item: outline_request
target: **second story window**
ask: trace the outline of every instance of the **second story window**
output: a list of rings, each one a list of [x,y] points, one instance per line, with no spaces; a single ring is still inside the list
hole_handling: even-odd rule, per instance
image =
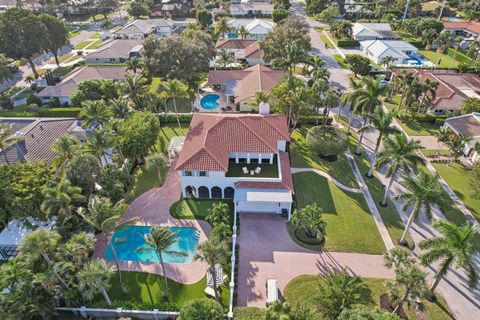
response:
[[[193,176],[193,172],[191,171],[185,171],[184,174],[186,176]]]
[[[200,171],[199,174],[200,177],[207,177],[208,176],[206,171]]]

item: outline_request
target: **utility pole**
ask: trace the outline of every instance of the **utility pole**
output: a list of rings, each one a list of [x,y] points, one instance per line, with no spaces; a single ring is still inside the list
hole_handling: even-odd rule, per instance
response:
[[[403,22],[406,18],[408,10],[410,4],[410,0],[407,0],[405,7],[404,14],[403,13],[402,24]]]
[[[442,5],[439,15],[438,20],[441,20],[445,6],[446,2],[446,0],[444,0],[442,4]]]

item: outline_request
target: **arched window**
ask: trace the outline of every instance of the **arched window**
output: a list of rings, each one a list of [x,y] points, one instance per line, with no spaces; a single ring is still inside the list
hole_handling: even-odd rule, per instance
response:
[[[220,187],[216,186],[214,187],[212,187],[211,192],[211,197],[215,199],[221,199],[222,197],[222,189]]]
[[[185,189],[186,198],[187,197],[196,198],[197,196],[197,192],[195,187],[191,186],[187,186]]]
[[[209,190],[208,188],[204,186],[200,186],[198,189],[198,192],[199,198],[207,198],[211,197],[209,195]]]
[[[234,189],[231,187],[226,187],[224,190],[224,198],[229,199],[233,199],[234,197]]]

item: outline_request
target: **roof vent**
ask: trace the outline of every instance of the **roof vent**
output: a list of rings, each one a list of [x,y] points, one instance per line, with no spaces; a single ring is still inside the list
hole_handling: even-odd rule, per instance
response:
[[[44,131],[43,130],[43,126],[41,125],[39,126],[40,130]]]
[[[259,114],[262,115],[266,115],[270,114],[270,108],[268,103],[261,102],[259,106]]]
[[[18,138],[22,138],[23,136],[23,132],[19,131],[17,131],[15,132],[15,136],[18,140]]]

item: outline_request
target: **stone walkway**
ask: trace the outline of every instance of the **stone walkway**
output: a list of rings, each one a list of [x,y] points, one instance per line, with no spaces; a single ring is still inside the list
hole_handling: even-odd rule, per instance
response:
[[[276,215],[263,214],[245,214],[241,213],[240,218],[238,286],[238,306],[244,306],[265,307],[265,300],[266,296],[265,289],[267,278],[275,278],[278,282],[279,288],[282,293],[289,282],[296,277],[302,275],[313,275],[324,274],[330,271],[345,268],[350,274],[364,277],[379,278],[393,278],[393,272],[384,266],[382,255],[330,252],[326,251],[320,252],[312,251],[299,246],[291,240],[286,228],[286,220]]]
[[[170,214],[170,209],[171,205],[180,200],[181,194],[180,180],[178,174],[172,169],[176,165],[172,164],[164,185],[159,188],[152,189],[144,193],[134,200],[125,213],[123,218],[140,217],[136,225],[183,227],[192,227],[197,229],[200,234],[199,243],[203,243],[207,238],[211,231],[210,225],[206,221],[192,220],[180,220],[173,218]],[[165,263],[168,278],[184,284],[192,284],[201,280],[206,274],[206,264],[198,261],[178,264],[172,263]],[[151,263],[127,261],[120,261],[120,269],[124,271],[136,271],[152,273],[162,275],[163,271],[159,263]],[[98,235],[94,257],[103,258],[108,241],[104,235]],[[113,266],[115,262],[110,262]]]
[[[358,193],[362,193],[362,189],[354,188],[345,185],[340,182],[331,176],[327,173],[321,170],[313,168],[291,168],[291,173],[293,174],[303,172],[313,172],[317,174],[326,178],[339,188],[344,190],[348,192]]]

